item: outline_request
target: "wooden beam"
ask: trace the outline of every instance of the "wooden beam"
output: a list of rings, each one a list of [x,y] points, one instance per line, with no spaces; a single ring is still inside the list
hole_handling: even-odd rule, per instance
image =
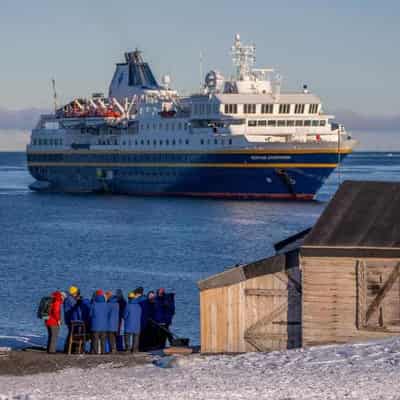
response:
[[[367,323],[373,313],[377,310],[381,303],[384,299],[387,294],[393,286],[395,282],[398,278],[400,274],[400,263],[398,263],[395,267],[387,280],[379,291],[377,295],[374,300],[373,300],[366,313],[366,321]]]
[[[250,289],[245,289],[245,295],[248,296],[257,296],[276,297],[298,296],[300,295],[297,291],[288,289],[258,289],[248,288]]]

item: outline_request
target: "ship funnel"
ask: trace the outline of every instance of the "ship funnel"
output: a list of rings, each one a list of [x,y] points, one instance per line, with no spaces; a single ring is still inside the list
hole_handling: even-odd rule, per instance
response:
[[[137,49],[133,51],[125,53],[125,63],[121,63],[117,64],[116,70],[110,85],[109,92],[109,96],[121,100],[128,97],[129,98],[135,95],[141,94],[145,90],[158,90],[160,87],[148,63],[144,61],[141,51]]]

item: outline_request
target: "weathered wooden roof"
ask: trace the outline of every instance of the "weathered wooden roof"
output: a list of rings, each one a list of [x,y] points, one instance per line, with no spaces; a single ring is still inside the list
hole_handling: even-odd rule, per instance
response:
[[[305,239],[301,251],[302,255],[308,256],[391,257],[400,257],[400,183],[364,181],[345,181],[341,186]]]
[[[297,265],[297,252],[292,253],[280,254],[244,265],[237,266],[207,278],[198,282],[198,286],[200,290],[204,290],[232,285],[249,279],[268,274],[271,274],[280,271],[284,271]]]

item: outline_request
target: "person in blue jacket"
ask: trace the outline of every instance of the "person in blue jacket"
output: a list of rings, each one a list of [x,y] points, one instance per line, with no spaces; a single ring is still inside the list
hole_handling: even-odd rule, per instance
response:
[[[117,334],[119,330],[119,308],[120,308],[119,304],[119,300],[117,296],[113,295],[107,300],[107,322],[108,328],[107,330],[111,353],[116,353],[117,349]]]
[[[68,331],[65,344],[65,352],[67,352],[71,334],[71,327],[73,321],[79,321],[82,319],[79,305],[80,295],[80,291],[78,287],[74,286],[70,286],[68,293],[63,305],[64,309],[64,322],[67,327]]]
[[[108,309],[105,297],[103,290],[97,290],[91,306],[90,313],[90,321],[92,336],[92,345],[91,352],[95,354],[105,354],[105,349],[106,333],[108,329]]]
[[[142,309],[140,295],[134,292],[130,292],[128,295],[128,301],[125,307],[123,316],[124,320],[125,338],[125,351],[138,352],[139,350],[139,344],[141,328],[142,313]]]

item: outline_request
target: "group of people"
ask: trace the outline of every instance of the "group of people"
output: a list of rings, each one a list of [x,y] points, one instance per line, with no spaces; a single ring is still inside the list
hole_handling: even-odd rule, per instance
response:
[[[48,333],[47,352],[55,353],[62,320],[62,308],[64,315],[64,322],[68,329],[68,333],[64,349],[67,353],[75,327],[85,331],[90,342],[92,354],[105,354],[107,346],[112,354],[118,351],[127,351],[136,352],[164,348],[167,340],[172,336],[169,330],[175,311],[175,304],[174,293],[166,293],[165,288],[159,288],[156,292],[152,291],[145,294],[143,287],[139,287],[129,293],[127,301],[120,289],[114,293],[110,291],[96,290],[91,299],[85,298],[81,295],[79,288],[71,285],[67,293],[56,291],[52,294],[45,320]]]

